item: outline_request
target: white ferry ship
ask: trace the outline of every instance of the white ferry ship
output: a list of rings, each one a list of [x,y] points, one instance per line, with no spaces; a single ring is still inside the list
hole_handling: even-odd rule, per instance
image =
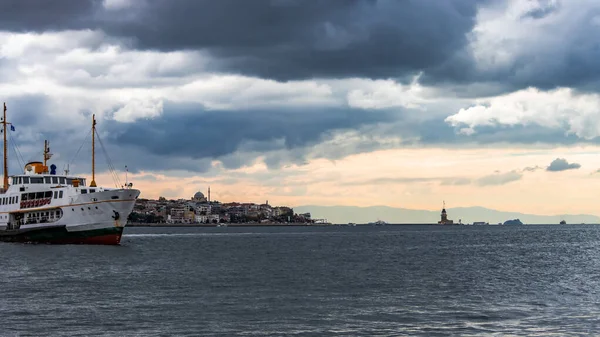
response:
[[[56,173],[56,165],[47,166],[47,160],[51,157],[47,140],[44,145],[43,162],[37,161],[26,163],[23,174],[7,176],[7,142],[6,135],[8,122],[6,120],[6,103],[2,122],[4,141],[4,186],[0,191],[0,241],[35,243],[74,244],[93,244],[116,245],[120,244],[122,233],[140,191],[132,188],[132,184],[127,184],[122,188],[109,188],[96,186],[95,177],[95,148],[96,122],[94,116],[92,122],[92,180],[88,186],[85,178],[66,174],[62,175]]]

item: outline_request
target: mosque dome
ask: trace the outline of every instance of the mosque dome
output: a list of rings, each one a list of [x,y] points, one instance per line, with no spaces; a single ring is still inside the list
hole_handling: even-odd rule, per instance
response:
[[[193,199],[198,200],[205,199],[205,197],[203,193],[202,192],[198,192],[194,195]]]

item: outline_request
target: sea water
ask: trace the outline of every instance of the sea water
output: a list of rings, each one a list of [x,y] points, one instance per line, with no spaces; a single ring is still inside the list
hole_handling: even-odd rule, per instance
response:
[[[600,333],[600,226],[588,225],[543,226],[399,226],[313,227],[127,228],[121,246],[36,245],[0,243],[0,336],[76,335],[85,336],[403,336],[491,335],[564,336]]]

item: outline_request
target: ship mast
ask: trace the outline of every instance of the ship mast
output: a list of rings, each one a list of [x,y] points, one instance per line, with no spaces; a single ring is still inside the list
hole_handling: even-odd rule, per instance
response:
[[[96,187],[95,176],[95,134],[96,130],[95,127],[96,125],[95,114],[93,115],[92,128],[92,180],[89,186],[92,187]]]
[[[7,124],[11,124],[12,123],[7,123],[6,118],[6,112],[7,110],[6,103],[4,103],[3,116],[2,121],[3,131],[3,171],[4,175],[3,186],[5,192],[8,188],[9,186],[8,171],[7,148]]]
[[[49,160],[51,156],[49,152],[50,152],[49,146],[49,142],[46,140],[45,139],[44,152],[44,156],[43,154],[44,159],[44,163],[43,165],[45,174],[46,173],[48,172],[47,165],[47,160]]]

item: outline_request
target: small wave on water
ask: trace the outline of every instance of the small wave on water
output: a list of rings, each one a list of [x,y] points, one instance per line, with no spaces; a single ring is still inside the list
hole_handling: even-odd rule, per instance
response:
[[[257,235],[253,233],[145,233],[143,234],[123,234],[123,236],[128,238],[133,237],[197,237],[218,236],[234,236],[253,235]]]
[[[212,228],[212,230],[219,230],[208,232],[204,231],[184,232],[177,232],[170,228],[161,228],[164,232],[141,233],[137,232],[132,233],[126,231],[123,235],[123,237],[191,237],[233,236],[307,236],[311,235],[332,236],[354,235],[350,232],[311,231],[302,230],[295,232],[291,232],[272,230],[262,230],[258,226],[259,230],[245,229],[242,231],[238,228],[225,229],[221,228]],[[389,232],[381,232],[382,236]],[[199,230],[204,230],[200,228]]]

